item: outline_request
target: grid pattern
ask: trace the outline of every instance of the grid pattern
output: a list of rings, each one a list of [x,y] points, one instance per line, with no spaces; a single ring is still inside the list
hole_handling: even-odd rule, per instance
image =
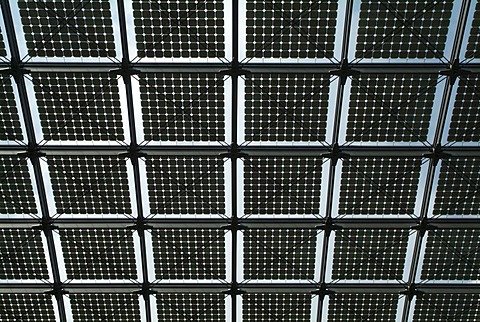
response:
[[[5,47],[5,43],[4,42],[2,29],[0,27],[0,56],[5,57],[7,56],[7,52]]]
[[[158,320],[168,322],[195,321],[224,321],[226,317],[224,295],[212,294],[156,294],[157,306]]]
[[[133,10],[138,57],[181,58],[212,58],[225,56],[225,39],[223,1],[214,0],[202,1],[175,1],[167,0],[157,1],[133,0]]]
[[[27,160],[19,157],[0,156],[0,214],[36,214],[37,212],[34,194],[27,163]]]
[[[216,230],[173,230],[154,230],[152,233],[153,249],[155,265],[156,278],[160,280],[167,279],[226,279],[226,273],[225,261],[226,261],[224,232]]]
[[[250,141],[325,141],[330,78],[328,76],[322,75],[292,74],[261,74],[252,76],[246,81],[245,96],[245,140]]]
[[[329,297],[328,316],[328,321],[395,321],[395,318],[397,309],[398,295],[383,294],[381,295],[371,294],[335,294]]]
[[[49,167],[56,207],[58,214],[130,214],[131,211],[126,164],[124,160],[112,157],[88,156],[82,157],[59,157],[49,158]]]
[[[70,279],[137,279],[135,259],[135,253],[133,241],[132,231],[127,231],[107,229],[83,230],[78,229],[74,230],[61,230],[60,234],[67,276]]]
[[[292,280],[309,279],[314,280],[316,251],[315,250],[317,231],[313,230],[248,230],[244,232],[244,278],[250,280],[271,280],[288,279]]]
[[[150,74],[142,75],[140,83],[143,123],[145,140],[162,141],[225,141],[225,110],[224,87],[223,76],[219,74],[210,74],[190,73],[188,74]]]
[[[2,94],[0,98],[1,113],[0,114],[0,140],[22,140],[23,137],[16,105],[12,84],[10,77],[2,75],[0,75],[0,90]],[[1,46],[0,48],[0,56],[1,54]]]
[[[311,299],[311,295],[299,294],[248,294],[243,296],[243,306],[242,311],[243,317],[243,321],[248,322],[264,321],[267,322],[279,321],[298,322],[310,322]]]
[[[465,58],[479,58],[480,53],[478,48],[480,43],[480,2],[476,2],[475,10],[469,37],[465,55]]]
[[[480,296],[477,294],[430,294],[417,299],[413,319],[414,322],[421,321],[451,321],[474,322],[480,320]]]
[[[222,159],[201,157],[196,158],[168,157],[162,158],[150,158],[146,160],[146,166],[150,206],[150,214],[214,214],[221,215],[225,213],[224,172]]]
[[[69,296],[71,302],[73,317],[75,321],[126,321],[141,321],[138,296],[130,294],[77,294]]]
[[[7,322],[28,321],[34,322],[55,321],[55,316],[53,304],[51,296],[42,294],[0,294],[0,307],[2,308],[0,311],[0,320]]]
[[[480,271],[480,230],[438,230],[429,232],[421,276],[425,280],[479,280],[478,272]]]
[[[298,1],[282,1],[268,2],[252,0],[248,0],[246,15],[246,56],[253,58],[332,58],[334,49],[337,11],[339,2],[335,0],[317,2],[304,0]]]
[[[49,277],[40,231],[32,231],[17,229],[1,229],[0,234],[0,279],[48,279]]]
[[[376,74],[355,77],[352,81],[346,141],[364,141],[375,142],[379,141],[396,142],[411,142],[426,141],[428,133],[437,80],[437,75],[401,74],[386,75]]]
[[[75,141],[124,140],[122,117],[117,79],[105,73],[33,73],[32,78],[43,133],[45,140],[64,140]]]
[[[115,57],[115,50],[110,5],[108,0],[88,1],[69,0],[61,1],[31,1],[19,0],[18,2],[26,43],[30,56],[47,57]]]
[[[245,215],[260,214],[274,214],[281,215],[319,214],[321,179],[321,171],[322,159],[308,158],[282,158],[250,158],[244,160],[245,167],[244,190],[245,197],[244,208]]]
[[[342,230],[335,233],[335,242],[332,275],[332,279],[363,280],[402,280],[408,239],[408,230]]]
[[[462,215],[480,215],[480,209],[478,206],[480,202],[480,197],[477,192],[480,179],[480,160],[476,159],[450,159],[442,161],[437,188],[433,213],[434,216]],[[452,191],[451,187],[456,187]]]
[[[478,142],[480,139],[480,127],[477,126],[480,121],[480,112],[478,111],[477,104],[480,93],[478,89],[480,85],[480,77],[472,76],[461,78],[458,85],[448,136],[448,141],[453,142]]]
[[[355,56],[359,58],[399,58],[403,59],[414,58],[422,59],[435,58],[439,59],[449,54],[444,53],[450,19],[452,14],[453,0],[434,2],[426,0],[394,0],[387,3],[370,0],[362,0],[360,11],[360,16]]]
[[[421,159],[409,159],[383,158],[381,159],[353,159],[344,161],[342,169],[342,179],[340,191],[339,210],[340,215],[358,214],[377,215],[413,215],[415,204],[420,172]]]

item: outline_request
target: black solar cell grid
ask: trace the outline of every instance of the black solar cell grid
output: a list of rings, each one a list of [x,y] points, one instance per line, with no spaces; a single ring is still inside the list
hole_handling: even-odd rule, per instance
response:
[[[55,316],[52,298],[50,295],[40,294],[0,294],[0,320],[3,322],[14,322],[23,321],[36,322],[55,321]]]
[[[206,58],[225,57],[224,2],[218,0],[196,1],[189,0],[185,1],[162,0],[158,1],[133,0],[133,10],[138,57],[179,58]]]
[[[307,294],[247,294],[243,296],[243,305],[242,309],[243,321],[248,322],[255,322],[259,321],[270,322],[278,321],[297,322],[311,322],[311,295]]]
[[[334,252],[332,274],[332,279],[363,280],[401,280],[403,275],[409,232],[408,230],[363,230],[342,230],[336,231],[335,235]]]
[[[415,205],[420,172],[421,159],[395,158],[373,158],[371,159],[351,159],[343,161],[342,174],[342,178],[340,186],[339,211],[339,215],[363,214],[368,215],[409,215],[413,217]]]
[[[127,175],[126,161],[115,157],[97,156],[67,157],[59,157],[49,157],[48,162],[54,197],[57,210],[57,214],[131,214],[131,208],[129,192],[129,185]]]
[[[435,202],[433,212],[434,216],[455,215],[480,215],[480,196],[478,192],[480,181],[480,160],[475,158],[473,159],[452,159],[442,160],[435,198]]]
[[[200,229],[180,230],[167,229],[152,231],[153,250],[154,256],[156,279],[226,279],[225,231],[206,229]]]
[[[277,214],[286,215],[290,214],[295,215],[315,215],[319,214],[321,186],[322,166],[322,158],[303,158],[277,157],[275,158],[249,158],[244,160],[245,169],[244,172],[244,215],[256,215]]]
[[[466,50],[465,54],[465,58],[480,58],[480,52],[479,48],[480,44],[480,2],[477,1],[476,4],[473,18],[472,25],[469,36]]]
[[[428,294],[421,297],[417,298],[413,316],[413,322],[434,321],[451,321],[476,322],[480,320],[480,295],[476,294]]]
[[[224,83],[222,74],[210,74],[190,73],[188,74],[145,74],[140,77],[140,88],[145,140],[164,141],[225,141],[225,110]]]
[[[388,294],[334,294],[329,297],[328,316],[328,321],[350,321],[354,322],[361,321],[395,321],[398,303],[398,295]]]
[[[73,294],[69,296],[71,304],[74,321],[82,321],[88,322],[95,321],[141,321],[140,309],[138,295],[128,294]]]
[[[325,141],[330,79],[328,75],[296,74],[254,74],[246,81],[245,96],[245,140],[250,141]]]
[[[480,269],[480,230],[456,230],[440,230],[430,231],[428,237],[426,245],[421,276],[422,280],[478,280]]]
[[[9,156],[0,156],[0,214],[36,214],[37,212],[34,193],[28,167],[27,160],[22,158]]]
[[[224,173],[223,160],[218,158],[198,157],[179,157],[148,158],[146,162],[147,180],[151,214],[210,214],[223,215],[225,211]]]
[[[326,1],[313,1],[309,0],[293,1],[266,1],[248,0],[246,4],[246,57],[265,58],[332,58],[334,50],[338,1],[334,0]]]
[[[156,294],[157,307],[158,321],[172,322],[195,321],[224,321],[226,316],[225,307],[225,295],[217,294],[197,294],[193,293],[185,294],[180,293],[176,294]]]
[[[10,77],[4,75],[0,75],[0,91],[2,94],[0,97],[0,104],[1,108],[0,119],[0,140],[22,140],[23,138],[19,117],[17,110],[15,98],[12,85],[12,81]],[[0,52],[1,54],[1,47]]]
[[[103,229],[86,230],[86,229],[60,230],[61,240],[67,277],[70,279],[136,279],[137,275],[133,237],[133,231],[129,230]]]
[[[468,77],[459,78],[457,90],[448,136],[448,141],[453,142],[476,142],[480,141],[480,128],[478,125],[480,122],[480,112],[478,108],[480,97],[480,77],[476,76],[468,76]]]
[[[110,5],[108,0],[86,1],[73,0],[55,1],[31,1],[19,0],[18,2],[26,43],[30,56],[47,57],[114,57],[116,53],[113,31]]]
[[[350,99],[346,141],[365,141],[376,142],[380,141],[397,142],[411,142],[426,141],[428,133],[437,82],[437,75],[427,74],[369,74],[353,78]]]
[[[444,52],[446,43],[449,24],[454,0],[437,1],[421,0],[394,0],[386,2],[370,0],[362,0],[360,12],[358,33],[355,56],[359,58],[397,58],[406,59],[415,58],[422,59],[435,58],[439,59],[450,54]]]
[[[44,250],[41,237],[41,231],[28,230],[22,229],[2,229],[0,232],[0,279],[4,280],[7,279],[48,279],[49,277]]]
[[[0,56],[4,56],[3,57],[7,56],[7,53],[4,41],[3,32],[1,28],[0,29]]]
[[[244,233],[244,251],[243,255],[244,271],[244,279],[263,280],[293,279],[298,280],[314,279],[315,268],[316,248],[316,242],[317,230],[276,230],[266,229],[264,230],[246,230]]]
[[[123,127],[118,82],[115,77],[107,73],[32,73],[32,79],[44,137],[47,140],[77,140],[81,141],[100,140],[124,140]]]

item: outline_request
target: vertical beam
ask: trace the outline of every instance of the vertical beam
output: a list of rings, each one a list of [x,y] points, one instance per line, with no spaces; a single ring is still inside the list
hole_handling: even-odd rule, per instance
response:
[[[9,0],[4,0],[0,2],[5,24],[5,31],[9,44],[11,59],[11,71],[16,83],[28,141],[28,155],[32,165],[37,188],[42,219],[41,227],[46,239],[54,283],[50,292],[56,298],[58,309],[60,322],[67,322],[66,313],[58,262],[53,235],[53,229],[52,220],[49,213],[48,204],[40,162],[37,143],[34,128],[26,86],[21,65],[21,59],[10,4]]]
[[[117,0],[118,14],[120,28],[120,32],[122,52],[122,65],[120,69],[120,73],[123,79],[125,86],[127,105],[130,140],[129,151],[128,155],[131,161],[133,168],[134,182],[137,211],[137,218],[136,227],[140,242],[140,250],[142,270],[142,277],[143,287],[140,293],[143,297],[145,303],[146,321],[151,322],[152,318],[151,304],[150,297],[151,293],[148,269],[148,264],[146,243],[145,236],[146,225],[142,202],[141,184],[140,180],[139,161],[140,156],[136,128],[135,115],[131,77],[131,68],[128,47],[128,41],[127,28],[125,14],[125,4],[123,0]]]

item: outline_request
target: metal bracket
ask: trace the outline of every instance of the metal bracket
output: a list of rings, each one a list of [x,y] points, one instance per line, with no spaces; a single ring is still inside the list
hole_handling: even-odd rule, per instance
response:
[[[449,69],[440,71],[439,74],[441,75],[448,76],[450,85],[454,85],[455,82],[458,77],[465,76],[471,74],[471,71],[467,70],[461,68],[458,57],[456,58],[453,63],[450,64],[450,68]]]
[[[330,71],[330,75],[333,75],[338,76],[342,85],[345,85],[346,83],[347,78],[351,76],[359,75],[360,73],[359,71],[351,69],[351,68],[348,63],[347,59],[343,59],[338,69],[337,69]]]

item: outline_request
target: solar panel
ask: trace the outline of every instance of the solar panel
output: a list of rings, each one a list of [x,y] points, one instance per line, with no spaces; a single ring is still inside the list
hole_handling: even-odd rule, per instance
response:
[[[36,214],[37,212],[33,188],[26,159],[14,156],[0,156],[0,194],[3,198],[0,198],[0,214]]]
[[[49,158],[48,161],[57,214],[129,214],[132,212],[131,207],[126,169],[126,161],[115,157],[97,156],[84,156],[80,157],[59,156]]]
[[[311,1],[282,1],[268,2],[252,0],[247,0],[246,5],[246,57],[257,58],[332,58],[334,49],[338,1],[334,0],[317,2]]]
[[[181,58],[206,58],[225,57],[224,5],[223,1],[211,0],[199,2],[195,1],[172,1],[168,0],[157,2],[133,0],[133,10],[138,57]]]
[[[106,140],[124,140],[124,135],[118,85],[117,79],[106,73],[31,73],[44,137],[47,140],[93,141]]]
[[[466,50],[465,54],[465,58],[479,58],[480,53],[478,49],[480,44],[480,2],[477,1],[476,4],[473,18],[472,25],[469,36]]]
[[[249,158],[244,160],[244,190],[245,195],[244,208],[244,214],[248,216],[254,214],[264,215],[268,214],[297,215],[309,214],[312,215],[319,214],[321,179],[321,174],[322,158],[267,157],[263,158]]]
[[[478,99],[478,86],[480,86],[480,78],[477,76],[468,76],[459,80],[455,100],[448,136],[448,142],[478,142],[480,139],[480,128],[477,126],[480,121],[480,114],[477,107]]]
[[[226,316],[225,307],[225,295],[213,294],[194,293],[184,294],[180,293],[170,294],[156,294],[158,320],[168,322],[193,321],[224,321]]]
[[[225,105],[223,76],[218,74],[208,73],[210,74],[190,73],[188,74],[148,74],[142,75],[139,81],[141,94],[144,135],[146,141],[225,141]]]
[[[226,279],[226,260],[224,231],[208,229],[199,229],[193,230],[179,229],[152,230],[153,253],[154,255],[156,278],[160,280],[169,279]]]
[[[243,321],[247,322],[262,321],[270,322],[277,321],[286,321],[291,322],[310,321],[311,312],[311,295],[307,294],[247,294],[242,296],[243,302],[242,313]]]
[[[112,24],[112,15],[109,0],[101,0],[93,2],[88,2],[72,0],[50,2],[18,0],[18,5],[29,55],[33,57],[112,57],[116,56]]]
[[[413,321],[431,321],[444,320],[453,321],[476,322],[480,317],[480,296],[477,294],[429,294],[421,297],[416,300],[415,310],[413,317]]]
[[[23,138],[19,117],[16,105],[15,98],[13,90],[11,78],[8,76],[0,75],[0,90],[3,94],[0,98],[0,104],[2,107],[0,115],[0,140],[22,140]],[[1,55],[1,49],[2,50],[0,46],[0,57]]]
[[[390,294],[335,294],[329,297],[328,316],[328,321],[395,321],[398,302],[398,295]]]
[[[246,80],[245,97],[245,140],[250,141],[325,141],[330,77],[326,75],[292,74],[254,74]]]
[[[73,294],[69,296],[72,308],[73,317],[75,321],[141,321],[140,311],[138,299],[138,295],[128,294]]]
[[[3,57],[7,56],[7,53],[3,37],[3,32],[1,28],[0,29],[0,56],[4,56]],[[1,83],[3,83],[2,81]]]
[[[314,279],[316,254],[315,251],[317,230],[297,230],[291,229],[279,230],[263,229],[261,230],[248,230],[244,231],[244,252],[243,256],[244,270],[244,278],[248,280],[279,280],[283,279],[298,280]]]
[[[447,53],[444,53],[454,0],[449,0],[438,2],[433,2],[426,0],[391,1],[387,3],[369,0],[362,0],[360,8],[360,15],[355,57],[362,58],[400,58],[404,59],[415,58],[421,59],[436,58],[442,58]]]
[[[5,322],[28,321],[36,322],[51,321],[55,321],[55,314],[52,299],[50,295],[40,294],[0,294],[0,307],[2,308],[0,311],[0,319]]]

